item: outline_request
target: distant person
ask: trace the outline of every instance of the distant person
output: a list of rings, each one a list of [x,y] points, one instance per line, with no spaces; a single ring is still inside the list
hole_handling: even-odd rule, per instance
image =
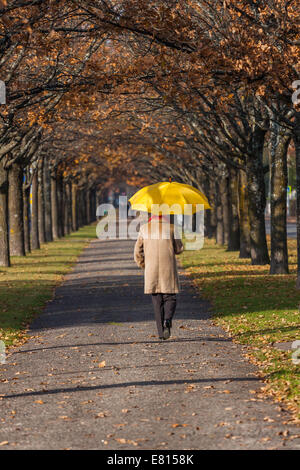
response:
[[[183,252],[183,244],[175,229],[174,223],[170,223],[168,216],[151,216],[147,223],[142,225],[135,245],[134,254],[134,259],[138,266],[144,270],[144,294],[151,294],[154,307],[155,316],[159,338],[165,340],[169,338],[171,334],[172,321],[176,308],[176,304],[177,300],[176,295],[179,291],[179,283],[176,259],[175,255]]]

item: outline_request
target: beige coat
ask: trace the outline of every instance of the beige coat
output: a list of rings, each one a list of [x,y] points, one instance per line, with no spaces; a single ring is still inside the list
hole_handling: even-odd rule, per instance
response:
[[[135,245],[134,254],[134,259],[138,266],[144,270],[144,290],[145,294],[162,293],[179,293],[179,283],[176,259],[175,254],[180,254],[183,250],[183,244],[177,233],[174,229],[174,225],[158,219],[155,219],[141,226],[137,241]]]

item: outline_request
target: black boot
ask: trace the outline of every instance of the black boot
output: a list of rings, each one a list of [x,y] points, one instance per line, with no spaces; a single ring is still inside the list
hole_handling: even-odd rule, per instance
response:
[[[171,335],[172,320],[168,319],[164,321],[163,328],[163,335],[164,339],[168,339]]]

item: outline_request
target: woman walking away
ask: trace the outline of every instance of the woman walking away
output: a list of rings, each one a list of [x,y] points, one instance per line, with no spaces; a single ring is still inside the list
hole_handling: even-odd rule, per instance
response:
[[[137,265],[144,270],[144,290],[145,294],[151,294],[153,303],[158,333],[160,339],[169,339],[172,325],[172,319],[174,315],[176,307],[176,295],[179,291],[179,282],[175,255],[183,252],[183,245],[181,239],[177,233],[173,224],[169,222],[169,217],[161,216],[152,216],[146,224],[142,225],[135,245],[134,254],[134,259]]]

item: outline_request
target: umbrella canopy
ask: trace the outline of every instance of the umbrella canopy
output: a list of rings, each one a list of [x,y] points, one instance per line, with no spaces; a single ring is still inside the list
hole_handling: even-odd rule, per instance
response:
[[[143,188],[133,195],[129,200],[132,210],[143,211],[158,215],[161,214],[183,214],[190,215],[200,210],[211,208],[205,195],[195,188],[189,185],[175,182],[161,182]],[[203,205],[203,207],[197,207],[197,205]]]

